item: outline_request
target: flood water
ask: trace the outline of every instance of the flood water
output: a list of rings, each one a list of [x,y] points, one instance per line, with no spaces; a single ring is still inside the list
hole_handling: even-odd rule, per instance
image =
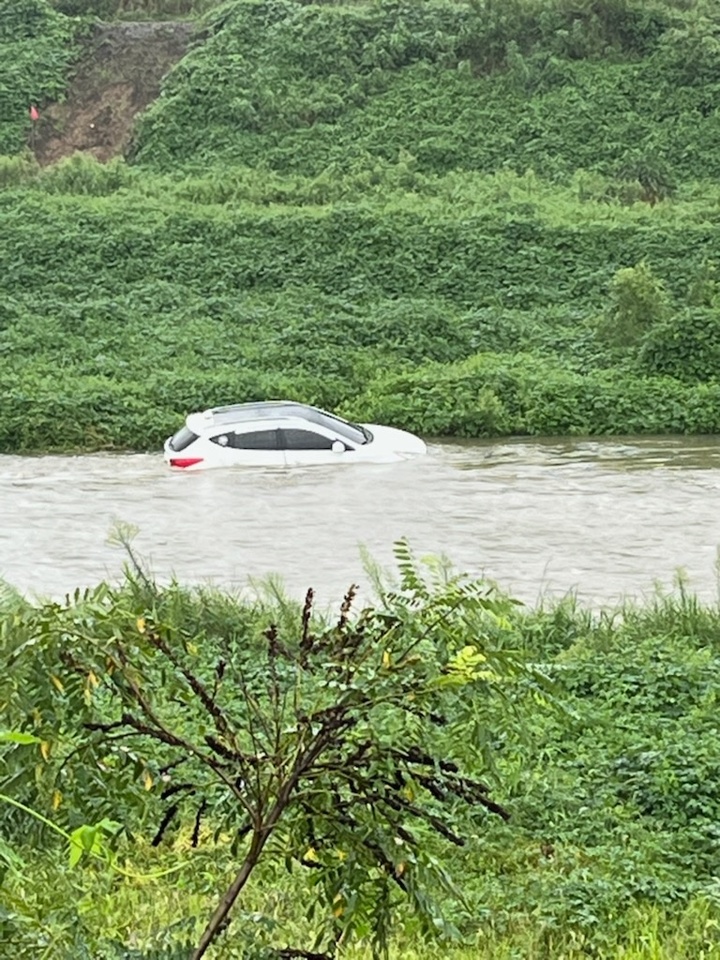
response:
[[[137,526],[135,548],[160,580],[175,574],[184,582],[208,582],[236,589],[246,588],[250,579],[277,572],[295,597],[313,585],[323,606],[337,603],[351,581],[359,582],[363,597],[370,599],[369,579],[363,568],[360,544],[383,566],[392,566],[392,541],[406,536],[417,554],[446,554],[459,569],[488,576],[519,598],[534,605],[540,597],[576,592],[583,602],[596,605],[652,595],[656,583],[671,589],[677,568],[686,571],[690,589],[709,602],[718,599],[715,560],[720,542],[720,438],[642,438],[603,440],[528,440],[430,444],[428,457],[397,464],[316,467],[299,469],[221,469],[192,474],[174,473],[155,455],[106,455],[71,457],[0,457],[0,576],[30,595],[55,596],[120,574],[125,556],[106,541],[117,520]]]

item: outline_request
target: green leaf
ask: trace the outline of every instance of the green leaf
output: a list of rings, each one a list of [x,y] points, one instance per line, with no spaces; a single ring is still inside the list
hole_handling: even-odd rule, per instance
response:
[[[69,848],[69,855],[68,864],[71,869],[77,865],[83,855],[84,847],[82,837],[84,827],[79,827],[70,835]]]
[[[11,743],[22,745],[27,745],[39,743],[42,741],[37,737],[31,734],[18,731],[0,731],[0,742]]]

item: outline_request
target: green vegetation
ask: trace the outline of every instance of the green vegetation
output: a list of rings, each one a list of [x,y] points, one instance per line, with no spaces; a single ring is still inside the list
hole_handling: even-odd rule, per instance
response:
[[[514,433],[714,432],[720,420],[717,350],[717,304],[713,293],[704,306],[689,304],[690,289],[714,252],[716,228],[693,221],[693,201],[669,208],[615,210],[573,199],[571,188],[551,188],[510,173],[472,180],[461,195],[455,175],[431,183],[432,197],[389,189],[379,196],[368,190],[361,202],[293,207],[238,199],[228,204],[193,201],[184,197],[213,191],[212,181],[191,179],[178,183],[118,166],[104,167],[71,161],[0,197],[4,225],[0,355],[5,404],[0,429],[0,448],[4,451],[156,447],[190,409],[257,398],[289,395],[354,416],[404,426],[429,434],[480,436]],[[644,284],[650,270],[667,281],[666,309],[656,318],[625,316],[614,268],[621,265],[626,282]],[[275,177],[248,176],[218,183],[218,193],[271,193],[286,186]],[[544,214],[520,219],[513,214],[523,196]],[[651,242],[653,256],[635,268]],[[320,190],[322,186],[302,181],[299,189]],[[489,208],[485,197],[506,193]],[[85,196],[85,191],[109,191],[109,196]]]
[[[0,451],[154,449],[190,409],[256,398],[287,396],[432,435],[488,436],[504,434],[715,432],[720,422],[719,294],[714,272],[720,207],[718,130],[720,19],[715,3],[642,3],[626,0],[387,2],[345,5],[246,0],[211,9],[203,22],[203,38],[169,76],[162,96],[140,119],[130,157],[102,165],[80,155],[40,170],[27,153],[0,159],[0,377],[4,399]],[[44,27],[26,31],[21,62],[62,65],[33,95],[53,96],[70,56],[68,19],[40,0],[22,0],[0,38],[9,121],[5,150],[18,147],[18,130],[27,129],[27,81],[9,69],[18,12]]]
[[[712,115],[719,84],[713,54],[687,68],[691,26],[705,30],[705,40],[713,40],[718,26],[712,20],[671,18],[671,8],[616,0],[550,4],[533,2],[419,3],[396,0],[349,10],[278,1],[230,4],[208,20],[217,26],[201,49],[191,52],[169,77],[164,96],[144,115],[135,155],[147,163],[176,170],[179,163],[199,170],[211,163],[264,165],[278,171],[313,176],[366,165],[369,158],[395,163],[402,152],[410,153],[419,172],[437,174],[458,170],[493,172],[502,167],[555,179],[571,176],[579,168],[597,170],[624,180],[639,180],[659,197],[671,191],[673,178],[692,179],[717,175],[717,131]]]
[[[53,99],[61,99],[64,94],[75,49],[74,44],[82,26],[57,12],[44,0],[0,0],[0,155],[15,153],[24,148],[30,135],[30,107]],[[4,180],[0,172],[0,186]]]
[[[290,956],[293,948],[331,952],[339,933],[345,958],[369,957],[372,943],[398,957],[527,957],[710,958],[720,954],[717,884],[718,748],[716,716],[720,668],[720,614],[682,591],[646,606],[590,615],[570,602],[527,612],[485,585],[448,577],[442,566],[419,567],[399,544],[400,584],[383,590],[374,609],[325,621],[284,600],[250,602],[213,592],[158,586],[136,571],[120,587],[100,586],[57,603],[31,604],[6,591],[0,607],[2,729],[0,761],[5,802],[0,803],[2,883],[1,936],[17,958],[185,958],[250,847],[241,803],[231,801],[213,765],[226,777],[241,742],[259,759],[257,790],[276,789],[271,767],[287,747],[294,756],[305,734],[290,716],[308,714],[307,736],[318,736],[330,703],[359,695],[356,720],[335,744],[281,821],[236,905],[231,925],[211,955],[228,958]],[[468,777],[490,782],[490,800],[511,813],[507,824],[483,804],[469,809],[444,791],[455,776],[450,760]],[[436,757],[431,779],[445,788],[423,794],[423,765],[409,773],[403,760],[388,782],[396,751],[410,755],[413,742]],[[349,807],[355,774],[380,791],[374,809]],[[68,843],[16,804],[51,820],[82,844],[68,862]],[[350,687],[334,686],[334,657],[354,667]],[[391,827],[395,800],[425,811]],[[404,721],[393,693],[413,688],[417,694]],[[196,754],[178,754],[172,738],[199,743]],[[348,831],[337,811],[352,811],[363,823]],[[246,715],[251,722],[219,732],[217,723]],[[280,745],[266,755],[265,749],[282,714]],[[381,752],[365,767],[354,745]],[[299,684],[289,700],[282,690],[293,675]],[[253,807],[256,785],[238,796]],[[341,757],[343,774],[325,775]],[[198,682],[216,704],[209,711]],[[426,940],[448,937],[435,949]]]
[[[91,17],[106,21],[116,20],[139,21],[147,20],[157,21],[195,18],[220,5],[223,0],[50,0],[52,6],[60,12],[72,17]]]

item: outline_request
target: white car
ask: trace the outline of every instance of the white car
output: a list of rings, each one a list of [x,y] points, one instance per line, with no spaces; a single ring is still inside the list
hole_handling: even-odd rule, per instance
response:
[[[171,467],[192,470],[235,465],[262,466],[285,466],[361,462],[391,462],[425,454],[427,449],[422,439],[400,429],[370,424],[354,424],[315,407],[291,401],[267,401],[226,406],[190,414],[182,428],[165,442],[164,458]]]

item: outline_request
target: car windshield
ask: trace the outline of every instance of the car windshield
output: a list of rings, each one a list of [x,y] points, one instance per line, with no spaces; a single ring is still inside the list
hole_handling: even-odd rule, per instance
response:
[[[311,414],[306,417],[310,422],[316,423],[336,432],[341,436],[352,441],[356,444],[361,445],[371,441],[373,436],[368,429],[361,425],[346,421],[336,416],[314,408],[309,408]]]

